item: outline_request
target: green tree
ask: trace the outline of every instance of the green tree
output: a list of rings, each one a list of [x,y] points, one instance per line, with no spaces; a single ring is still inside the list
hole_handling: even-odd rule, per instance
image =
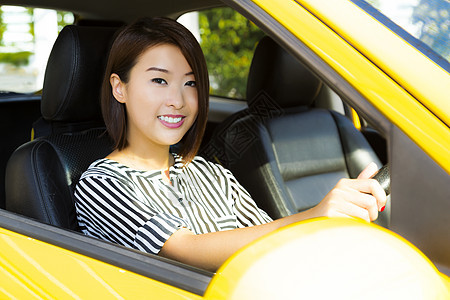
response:
[[[419,4],[414,8],[413,17],[413,23],[421,26],[419,37],[419,39],[429,46],[448,61],[450,61],[450,2],[447,0],[420,0]]]
[[[248,71],[256,44],[264,35],[260,29],[240,14],[229,8],[220,8],[200,12],[199,17],[201,44],[203,50],[206,58],[211,81],[211,93],[215,95],[236,98],[244,98],[246,89]]]
[[[3,38],[3,34],[6,29],[6,24],[3,23],[3,19],[2,15],[3,15],[2,7],[0,5],[0,46],[4,45]]]
[[[3,63],[8,63],[16,67],[25,66],[29,64],[29,60],[31,56],[34,53],[27,51],[21,51],[17,52],[13,52],[13,53],[8,52],[4,53],[0,53],[0,62]]]
[[[70,12],[61,11],[57,11],[58,32],[58,33],[67,25],[73,24],[74,18],[72,13]]]
[[[35,33],[34,28],[35,30],[34,23],[34,9],[32,8],[26,8],[27,12],[30,16],[32,21],[29,24],[29,28],[30,26],[29,32],[33,38],[33,43],[35,40]]]

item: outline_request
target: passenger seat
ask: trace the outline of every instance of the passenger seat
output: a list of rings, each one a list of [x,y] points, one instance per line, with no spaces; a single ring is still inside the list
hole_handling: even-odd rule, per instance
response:
[[[35,124],[36,139],[20,146],[13,154],[8,163],[6,173],[6,209],[52,225],[74,230],[78,229],[73,194],[75,186],[81,175],[94,160],[104,157],[112,151],[112,143],[107,135],[100,108],[100,90],[110,46],[117,28],[81,26],[70,25],[65,27],[58,36],[50,55],[45,74],[41,105],[42,118]]]

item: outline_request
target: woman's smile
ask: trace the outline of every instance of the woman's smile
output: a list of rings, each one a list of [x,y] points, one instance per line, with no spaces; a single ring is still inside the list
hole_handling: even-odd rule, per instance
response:
[[[185,117],[186,116],[180,115],[162,115],[157,117],[163,125],[169,128],[178,128],[184,123]]]

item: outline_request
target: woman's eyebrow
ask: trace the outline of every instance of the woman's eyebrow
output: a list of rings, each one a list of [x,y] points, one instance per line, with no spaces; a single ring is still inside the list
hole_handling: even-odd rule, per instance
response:
[[[146,70],[147,71],[156,71],[166,73],[171,73],[167,70],[162,68],[155,67],[151,67]]]
[[[170,73],[170,71],[169,70],[157,67],[151,67],[146,70],[147,71],[156,71],[166,73]],[[187,73],[185,73],[185,76],[194,75],[194,73],[195,72],[191,71]]]

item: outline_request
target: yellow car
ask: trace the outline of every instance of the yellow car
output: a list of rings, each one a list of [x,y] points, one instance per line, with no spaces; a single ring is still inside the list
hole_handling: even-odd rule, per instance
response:
[[[446,0],[352,0],[264,0],[128,1],[8,0],[0,3],[0,106],[2,143],[0,205],[0,299],[409,299],[450,299],[450,58],[450,2]],[[141,16],[165,16],[177,19],[198,35],[209,65],[211,89],[208,125],[200,154],[231,169],[259,205],[276,218],[305,209],[317,203],[339,176],[354,177],[357,170],[370,159],[388,167],[389,203],[375,225],[357,219],[320,218],[294,224],[265,236],[237,252],[215,273],[85,236],[78,232],[74,214],[73,189],[80,175],[92,161],[106,155],[110,150],[96,102],[104,63],[110,42],[119,27]],[[41,50],[48,36],[60,32],[49,58]],[[328,122],[334,123],[333,132],[323,129]],[[260,56],[263,46],[270,45],[268,52]],[[297,188],[308,196],[298,196]]]

